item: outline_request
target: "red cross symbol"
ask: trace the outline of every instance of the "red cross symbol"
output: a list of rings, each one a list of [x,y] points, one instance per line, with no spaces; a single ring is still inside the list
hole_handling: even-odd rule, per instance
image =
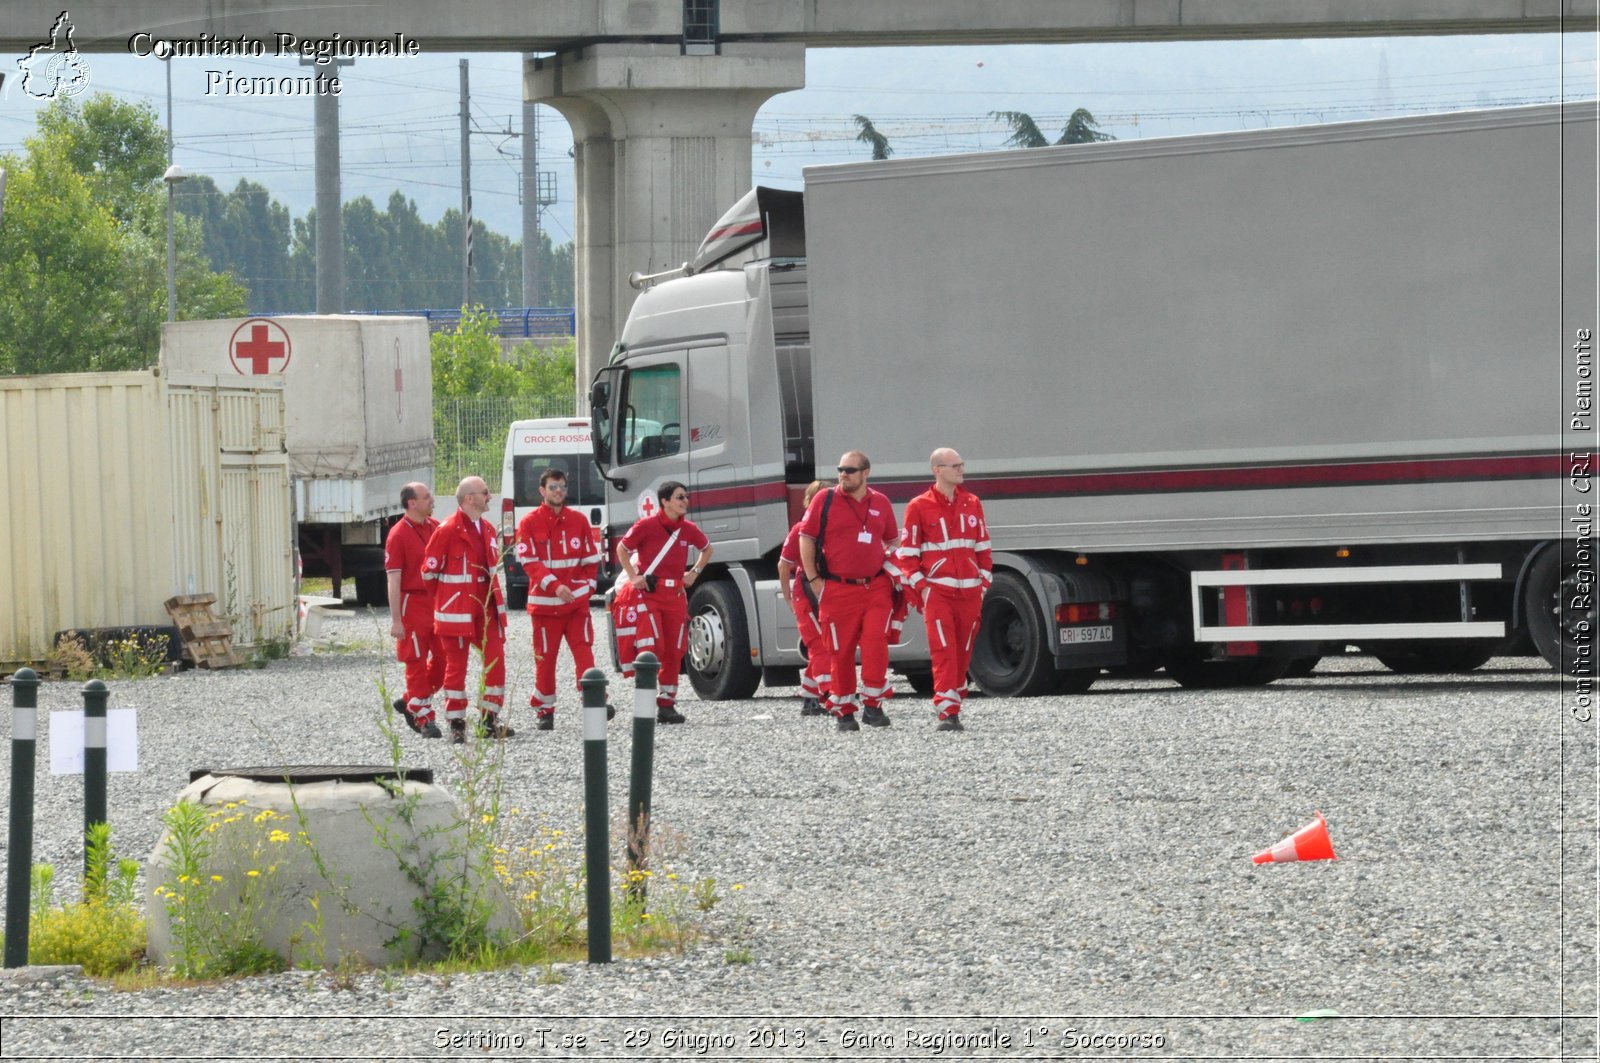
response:
[[[653,515],[656,508],[654,500],[648,493],[640,502],[640,509],[645,517],[649,517]]]
[[[247,375],[259,375],[284,371],[289,363],[291,348],[289,337],[283,328],[275,322],[263,319],[252,319],[241,324],[234,332],[229,343],[229,358],[237,372]],[[282,359],[282,363],[276,366],[272,364],[275,359]],[[241,334],[248,330],[248,339],[241,339]]]

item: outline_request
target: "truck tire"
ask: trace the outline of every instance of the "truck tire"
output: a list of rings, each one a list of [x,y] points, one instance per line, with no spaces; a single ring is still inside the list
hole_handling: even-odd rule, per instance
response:
[[[357,604],[362,606],[387,607],[388,603],[387,592],[387,574],[381,570],[375,572],[369,571],[357,573],[354,578]]]
[[[914,692],[921,697],[931,697],[934,691],[934,680],[931,670],[913,670],[902,674]]]
[[[1025,580],[1011,572],[999,572],[983,602],[980,625],[971,665],[971,675],[988,695],[1001,697],[1038,695],[1052,691],[1057,681],[1054,659],[1046,645],[1044,620]]]
[[[712,701],[746,700],[754,694],[761,680],[761,670],[751,662],[747,623],[738,590],[726,579],[695,586],[690,598],[685,670],[696,692],[702,699]]]
[[[1224,689],[1265,686],[1284,675],[1291,663],[1288,658],[1259,658],[1216,661],[1203,659],[1196,655],[1183,655],[1167,661],[1166,670],[1169,677],[1186,689]]]
[[[1526,629],[1540,655],[1555,669],[1570,668],[1580,657],[1580,634],[1585,640],[1592,639],[1597,621],[1592,586],[1580,587],[1571,544],[1563,543],[1543,550],[1530,569],[1524,585],[1523,600]]]
[[[1363,645],[1378,661],[1395,673],[1405,675],[1470,672],[1484,664],[1495,654],[1502,643],[1499,639],[1483,640],[1476,639],[1454,641],[1404,640]]]

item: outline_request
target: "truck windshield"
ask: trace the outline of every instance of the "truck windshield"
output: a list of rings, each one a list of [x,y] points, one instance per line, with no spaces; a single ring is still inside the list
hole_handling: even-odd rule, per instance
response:
[[[622,433],[620,462],[624,464],[652,459],[678,453],[681,445],[680,383],[681,367],[674,363],[633,370],[627,375],[621,408]]]
[[[604,484],[589,452],[575,452],[569,454],[519,455],[514,460],[515,506],[522,507],[536,506],[542,502],[538,487],[540,477],[547,468],[557,468],[565,473],[568,481],[568,504],[589,506],[605,504]]]

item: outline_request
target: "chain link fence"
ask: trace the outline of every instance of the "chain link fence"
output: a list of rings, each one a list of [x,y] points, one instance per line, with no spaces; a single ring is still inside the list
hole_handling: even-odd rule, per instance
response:
[[[576,415],[576,395],[563,398],[518,398],[484,397],[437,400],[434,409],[436,464],[434,488],[436,494],[450,494],[461,479],[469,475],[482,476],[497,493],[509,425],[516,420],[549,417],[570,417]]]

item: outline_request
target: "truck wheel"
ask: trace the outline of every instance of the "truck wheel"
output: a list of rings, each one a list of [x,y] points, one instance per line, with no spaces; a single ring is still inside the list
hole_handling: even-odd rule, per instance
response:
[[[918,670],[902,673],[914,692],[921,697],[931,697],[934,691],[934,679],[931,671]]]
[[[751,663],[748,630],[738,591],[731,583],[721,580],[694,588],[690,599],[685,668],[696,692],[705,701],[747,700],[754,694],[761,680],[761,670]]]
[[[971,674],[985,692],[993,696],[1035,696],[1051,691],[1057,682],[1054,660],[1045,644],[1045,628],[1043,619],[1026,582],[1013,572],[1000,572],[995,575],[993,585],[983,602],[980,626],[971,665]]]
[[[1186,689],[1220,689],[1264,686],[1283,676],[1291,662],[1285,658],[1261,658],[1218,661],[1202,659],[1196,655],[1185,655],[1167,661],[1166,668],[1167,675]]]
[[[1542,551],[1529,571],[1525,584],[1523,602],[1527,631],[1539,653],[1554,669],[1570,668],[1580,657],[1580,635],[1586,640],[1592,638],[1596,622],[1594,596],[1591,585],[1580,585],[1571,545],[1563,543]],[[1575,608],[1575,603],[1588,607]]]
[[[357,604],[363,606],[384,607],[388,606],[386,573],[381,570],[376,572],[358,572],[354,578]]]
[[[1491,640],[1439,641],[1422,640],[1386,642],[1363,645],[1378,661],[1397,674],[1410,675],[1436,673],[1467,673],[1483,665],[1494,656],[1502,640]]]

